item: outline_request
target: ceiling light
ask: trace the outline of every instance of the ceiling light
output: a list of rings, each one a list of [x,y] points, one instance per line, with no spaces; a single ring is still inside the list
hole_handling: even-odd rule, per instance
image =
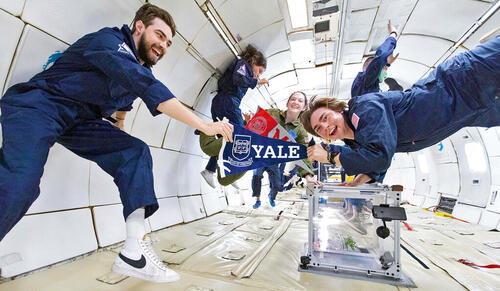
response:
[[[308,26],[308,22],[307,5],[305,0],[287,0],[287,4],[291,22],[292,29]]]

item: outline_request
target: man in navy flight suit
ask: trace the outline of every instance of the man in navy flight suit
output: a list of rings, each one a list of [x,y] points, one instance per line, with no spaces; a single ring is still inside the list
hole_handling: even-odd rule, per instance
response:
[[[354,97],[347,104],[334,98],[323,98],[313,102],[302,116],[302,121],[306,130],[312,134],[329,140],[348,139],[357,143],[358,147],[332,145],[326,150],[319,145],[308,147],[308,155],[310,159],[342,166],[349,175],[358,175],[350,186],[362,184],[372,180],[381,182],[395,152],[408,152],[417,151],[437,143],[464,127],[470,126],[491,127],[500,125],[500,35],[472,50],[458,55],[442,63],[425,78],[415,83],[413,87],[403,92],[395,91],[371,93]]]
[[[199,118],[181,104],[163,83],[153,76],[151,68],[165,55],[175,33],[175,23],[168,12],[152,4],[145,4],[136,12],[131,31],[126,24],[121,28],[106,28],[84,36],[68,48],[50,68],[36,75],[28,82],[15,85],[8,89],[0,102],[3,140],[0,152],[0,241],[23,216],[39,194],[39,184],[50,148],[57,142],[78,155],[95,162],[105,171],[112,176],[119,190],[123,206],[123,214],[126,220],[127,236],[124,246],[113,266],[113,271],[126,275],[157,282],[177,281],[179,275],[165,266],[155,253],[146,234],[144,220],[159,208],[153,186],[152,161],[149,149],[145,143],[103,120],[117,111],[130,110],[132,103],[139,95],[153,116],[163,113],[181,121],[209,135],[219,134],[231,141],[232,125],[223,122],[207,123]],[[124,111],[117,118],[124,118]]]

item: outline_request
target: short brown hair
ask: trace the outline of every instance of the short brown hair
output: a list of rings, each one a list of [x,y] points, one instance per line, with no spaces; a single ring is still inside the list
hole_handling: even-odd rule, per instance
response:
[[[324,98],[315,99],[311,100],[309,105],[307,109],[302,113],[301,118],[301,122],[307,132],[315,136],[320,137],[314,130],[311,125],[310,119],[313,112],[320,108],[325,107],[332,110],[337,111],[341,111],[346,110],[347,106],[346,102],[334,98],[322,97]]]
[[[138,9],[133,20],[132,25],[131,23],[132,28],[131,32],[134,33],[136,28],[135,26],[136,22],[140,20],[144,23],[145,27],[149,26],[155,18],[159,18],[165,22],[171,29],[172,33],[172,37],[175,36],[176,30],[176,26],[174,21],[171,15],[165,10],[159,7],[152,4],[147,3]]]

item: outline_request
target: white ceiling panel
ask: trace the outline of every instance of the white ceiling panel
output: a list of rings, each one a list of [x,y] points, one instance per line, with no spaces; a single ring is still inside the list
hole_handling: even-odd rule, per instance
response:
[[[272,94],[280,90],[289,86],[295,85],[299,82],[298,81],[295,71],[291,71],[293,72],[288,72],[277,76],[270,80],[269,81],[269,90],[271,94]]]
[[[240,47],[244,50],[248,44],[252,44],[254,46],[264,54],[264,56],[269,56],[281,51],[289,50],[290,46],[288,40],[285,29],[284,21],[280,21],[264,28],[246,38],[239,42]]]
[[[396,78],[402,81],[398,83],[406,89],[414,84],[424,74],[425,74],[429,67],[414,62],[408,61],[402,59],[398,59],[397,61],[392,64],[388,72],[388,76]]]
[[[267,58],[267,68],[263,75],[262,73],[262,78],[266,78],[268,79],[283,72],[292,70],[294,69],[291,56],[291,51],[287,50],[288,51],[283,51],[271,56]]]
[[[0,4],[0,9],[3,9],[16,16],[17,16],[21,15],[25,0],[9,0],[7,1],[1,1]]]
[[[208,21],[202,11],[198,6],[195,1],[183,1],[161,0],[153,0],[148,2],[164,9],[170,13],[173,18],[176,25],[176,30],[185,38],[190,42],[194,40],[197,34],[201,29],[204,24]]]
[[[350,2],[350,6],[351,10],[359,10],[364,9],[373,8],[377,7],[380,3],[380,0],[351,0]]]
[[[369,34],[370,34],[371,26],[376,15],[377,9],[366,9],[368,10],[363,10],[352,12],[349,16],[345,27],[346,31],[345,37],[345,42],[360,41],[368,40]]]
[[[154,117],[151,114],[147,107],[148,106],[140,106],[137,111],[137,113],[131,130],[131,134],[136,137],[140,139],[150,146],[161,147],[164,137],[165,133],[170,117],[164,114],[160,114]]]
[[[161,79],[168,79],[169,74],[173,74],[177,73],[173,71],[174,67],[182,56],[185,52],[186,54],[187,44],[181,37],[175,36],[172,41],[172,45],[167,49],[166,55],[152,68],[152,70],[156,78]]]
[[[416,6],[405,27],[403,33],[411,33],[428,35],[432,35],[454,41],[456,41],[464,34],[489,6],[490,4],[484,2],[472,0],[420,0]]]
[[[342,79],[354,79],[358,73],[362,71],[362,63],[356,63],[354,64],[348,64],[343,66],[342,69]]]
[[[184,138],[185,133],[188,129],[190,127],[186,124],[174,119],[171,119],[168,125],[167,130],[163,144],[163,148],[179,151],[182,145]]]
[[[417,0],[383,0],[378,9],[377,13],[366,49],[365,54],[374,53],[379,46],[383,43],[390,33],[387,28],[388,21],[391,20],[391,24],[399,31],[403,28],[409,16],[417,2]]]
[[[500,10],[497,10],[487,21],[464,42],[463,45],[469,49],[473,49],[475,46],[479,45],[479,40],[485,35],[491,31],[499,28],[500,20]]]
[[[26,0],[25,6],[22,15],[22,19],[31,24],[68,43],[72,43],[84,35],[98,30],[104,27],[121,27],[122,24],[130,24],[134,17],[136,10],[143,4],[137,0],[114,0],[104,1],[98,0],[76,1],[46,0],[42,1],[36,0]],[[68,13],[77,11],[79,13]],[[65,10],[67,13],[60,13]]]
[[[187,52],[184,53],[176,64],[171,73],[165,78],[158,76],[158,79],[166,84],[167,86],[178,99],[189,106],[193,106],[196,99],[205,82],[209,79],[212,73],[200,63],[190,54]]]
[[[361,63],[362,61],[363,56],[367,43],[365,42],[351,42],[349,43],[345,43],[343,49],[343,64],[357,63]]]
[[[330,83],[332,78],[331,73],[332,70],[330,65],[323,66],[309,69],[301,69],[296,71],[297,76],[299,83],[301,87],[310,89],[325,88],[325,83],[329,88],[331,85]]]
[[[194,133],[195,129],[191,127],[188,126],[184,135],[183,143],[181,147],[181,152],[186,153],[202,156],[204,155],[204,154],[201,149],[199,143],[199,135],[195,135]],[[207,117],[203,116],[199,113],[195,112],[194,114],[196,115],[205,121],[209,122],[213,121]]]
[[[154,148],[150,148],[151,152],[153,163],[154,186],[156,197],[161,198],[165,197],[176,196],[178,192],[178,186],[176,177],[178,168],[179,154],[178,152],[162,149]]]
[[[213,67],[217,68],[223,73],[227,67],[234,58],[234,56],[230,50],[210,23],[206,23],[201,30],[194,40],[193,45],[196,49]]]
[[[351,89],[354,79],[341,79],[339,83],[339,91],[338,89],[339,95],[337,96],[335,96],[339,99],[349,99],[352,97],[351,94]]]
[[[22,33],[24,24],[21,20],[1,10],[0,11],[0,23],[3,23],[0,26],[0,33],[2,36],[2,53],[0,56],[0,92],[1,94],[4,84],[4,82],[7,77],[15,51]]]
[[[243,39],[271,24],[282,19],[277,0],[254,0],[250,1],[246,0],[233,0],[229,1],[225,1],[217,10],[222,19],[231,32],[236,37],[240,36]]]
[[[195,111],[199,112],[203,114],[211,119],[211,103],[217,92],[218,87],[217,82],[218,81],[213,75],[204,86],[197,99],[193,107]]]
[[[439,38],[430,37],[418,35],[402,35],[398,41],[396,51],[400,53],[399,57],[424,64],[430,67],[434,65],[439,59],[453,44],[452,42]]]
[[[24,28],[23,34],[17,48],[15,58],[7,78],[7,88],[15,84],[28,81],[31,78],[36,74],[42,71],[49,58],[53,53],[64,51],[68,46],[64,43],[37,29],[30,25],[26,25]]]

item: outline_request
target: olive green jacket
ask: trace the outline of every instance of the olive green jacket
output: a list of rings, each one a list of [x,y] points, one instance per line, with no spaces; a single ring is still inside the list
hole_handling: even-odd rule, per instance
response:
[[[286,123],[286,112],[278,109],[272,108],[266,110],[287,132],[291,130],[296,134],[295,142],[308,146],[307,145],[306,139],[308,135],[302,124],[299,119],[296,120],[290,123]],[[299,167],[299,176],[304,177],[308,172],[308,171]],[[307,159],[303,159],[303,162],[312,170],[312,163]]]

